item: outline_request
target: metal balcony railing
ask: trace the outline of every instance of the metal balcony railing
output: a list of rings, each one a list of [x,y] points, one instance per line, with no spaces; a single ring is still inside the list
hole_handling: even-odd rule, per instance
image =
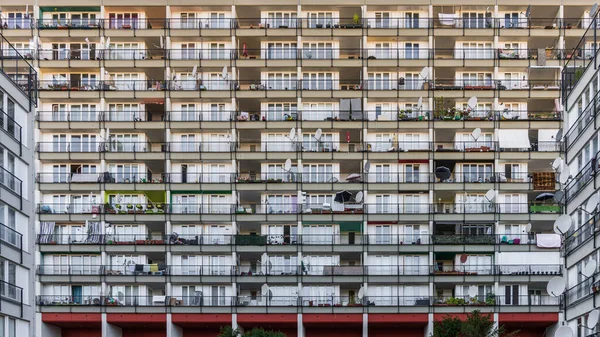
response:
[[[474,297],[464,296],[395,296],[366,296],[360,299],[352,296],[252,296],[247,295],[231,296],[206,296],[200,294],[193,296],[111,296],[89,295],[68,296],[60,295],[37,295],[37,304],[41,306],[112,306],[135,307],[153,306],[158,307],[176,306],[201,307],[359,307],[372,306],[376,307],[435,306],[545,306],[558,307],[562,302],[562,297],[553,297],[549,295],[535,295],[497,296],[493,294],[479,295]]]
[[[23,241],[23,235],[14,229],[5,225],[5,224],[0,223],[0,241],[1,241],[15,247],[20,250],[22,249]]]
[[[1,58],[0,59],[0,72],[18,87],[29,100],[30,107],[37,106],[37,96],[38,91],[37,82],[38,82],[37,73],[31,64],[27,60],[4,36],[0,34],[0,55],[6,56]],[[4,122],[2,127],[5,127]]]
[[[0,167],[0,184],[16,195],[21,196],[23,192],[22,187],[22,180],[12,173],[7,170],[3,167]]]
[[[22,144],[22,126],[18,123],[1,109],[0,110],[0,126],[6,133],[20,144]]]
[[[37,265],[37,275],[61,276],[73,276],[80,275],[89,276],[104,275],[104,266],[100,265],[91,265],[87,264],[81,265],[76,265],[72,264],[68,265],[51,265]]]

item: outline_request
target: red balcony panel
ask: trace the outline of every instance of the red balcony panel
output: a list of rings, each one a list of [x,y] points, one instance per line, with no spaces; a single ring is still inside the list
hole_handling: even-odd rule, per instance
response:
[[[467,314],[461,313],[450,314],[444,313],[435,313],[434,316],[434,321],[440,321],[444,319],[447,316],[455,317],[460,319],[461,320],[466,320],[467,316]],[[493,318],[493,314],[491,314],[492,316]],[[486,313],[481,313],[484,314]]]
[[[172,314],[172,322],[177,325],[186,328],[198,327],[211,328],[211,332],[215,328],[218,334],[219,327],[233,324],[232,323],[232,314]]]
[[[499,313],[498,321],[502,324],[514,326],[520,326],[525,323],[527,327],[547,327],[557,322],[558,322],[558,313]]]
[[[42,313],[42,320],[43,322],[58,326],[64,328],[81,328],[83,327],[91,329],[100,329],[101,327],[102,318],[101,314],[97,313]]]
[[[297,314],[238,314],[237,319],[237,323],[244,325],[248,324],[251,325],[256,324],[261,325],[266,323],[270,324],[281,325],[292,325],[297,326]]]
[[[403,325],[395,326],[391,325],[387,327],[381,326],[373,327],[369,324],[369,331],[368,333],[369,337],[397,337],[400,335],[403,337],[423,337],[425,334],[425,327],[407,327]],[[399,334],[399,329],[401,329],[401,334]]]
[[[410,326],[408,325],[422,326],[427,325],[428,321],[428,314],[369,314],[368,319],[369,326],[377,326],[392,325],[401,327]]]
[[[102,333],[101,328],[62,328],[61,331],[61,336],[64,337],[101,337]]]
[[[305,326],[318,325],[324,325],[322,324],[330,325],[334,324],[353,325],[358,325],[362,326],[362,314],[303,314],[303,323]]]
[[[122,331],[122,337],[141,337],[139,336],[148,337],[166,337],[166,328],[160,329],[161,330],[156,329],[140,328],[123,328]]]
[[[120,327],[124,329],[141,329],[145,331],[146,329],[151,330],[158,329],[166,332],[166,314],[141,314],[136,313],[132,314],[124,314],[109,313],[107,316],[107,322],[115,325]]]

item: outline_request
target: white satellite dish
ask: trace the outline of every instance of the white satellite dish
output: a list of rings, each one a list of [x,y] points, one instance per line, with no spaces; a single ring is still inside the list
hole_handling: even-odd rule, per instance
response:
[[[563,135],[563,130],[561,127],[557,132],[555,136],[555,139],[557,142],[561,140]]]
[[[476,108],[478,101],[478,100],[476,96],[474,96],[470,98],[467,103],[468,108],[470,108],[472,110]]]
[[[502,116],[505,119],[509,120],[513,118],[513,112],[506,110],[507,111],[503,111]]]
[[[564,167],[567,166],[563,164],[563,165],[560,172],[559,179],[559,180],[561,184],[565,184],[569,181],[570,177],[568,170]]]
[[[478,287],[473,285],[469,287],[468,292],[469,297],[474,298],[472,297],[476,297],[478,293]]]
[[[566,284],[564,278],[563,278],[559,276],[558,276],[551,278],[547,285],[547,291],[551,296],[556,297],[560,296],[565,290]]]
[[[88,37],[86,37],[85,40],[86,44],[90,44],[90,41]]]
[[[556,219],[553,226],[554,230],[555,233],[561,235],[565,234],[571,228],[572,224],[572,219],[568,214],[567,216],[566,214],[561,216]]]
[[[164,49],[164,40],[163,36],[161,36],[159,37],[160,43],[159,41],[160,45],[160,48],[163,49]]]
[[[364,172],[367,173],[369,172],[371,165],[370,161],[367,161],[364,165]]]
[[[429,74],[429,69],[428,67],[424,67],[421,71],[420,73],[420,77],[423,79],[427,79]]]
[[[562,158],[561,157],[557,157],[551,164],[551,166],[555,171],[559,171],[562,167],[564,162]]]
[[[594,193],[588,200],[585,206],[585,211],[588,213],[592,213],[592,214],[596,212],[600,198],[599,200],[598,194]]]
[[[314,137],[317,141],[319,141],[322,135],[322,129],[318,128],[320,129],[317,129]]]
[[[355,196],[355,201],[359,203],[362,202],[363,198],[363,193],[362,191],[358,191]]]
[[[222,72],[221,77],[224,79],[226,79],[228,76],[227,66],[224,66]]]
[[[596,13],[598,9],[598,3],[594,3],[590,11],[590,17],[593,17]]]
[[[292,164],[291,159],[287,159],[284,164],[284,170],[288,172],[291,170]]]
[[[292,128],[289,133],[289,134],[288,138],[293,139],[295,138],[296,134],[296,129],[294,128]]]
[[[585,324],[587,328],[592,329],[594,329],[598,323],[600,316],[600,312],[598,309],[594,309],[588,313],[588,317]]]
[[[477,141],[478,139],[481,135],[481,129],[479,128],[475,128],[477,129],[474,129],[471,135],[474,140]]]
[[[192,72],[192,76],[195,80],[197,76],[197,65],[194,65]]]
[[[532,224],[530,223],[528,223],[525,228],[525,232],[528,233],[530,233],[532,229]]]
[[[490,190],[489,190],[485,193],[485,197],[490,203],[494,201],[496,197],[496,191],[492,189]]]
[[[554,337],[573,337],[573,330],[568,326],[560,326],[555,332]]]
[[[582,270],[581,274],[587,278],[588,278],[595,274],[596,269],[598,264],[596,260],[592,259],[586,264]]]
[[[108,37],[105,41],[105,49],[110,49],[110,37]]]

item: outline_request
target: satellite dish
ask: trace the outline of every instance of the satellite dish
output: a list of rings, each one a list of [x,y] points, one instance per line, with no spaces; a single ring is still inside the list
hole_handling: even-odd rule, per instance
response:
[[[105,49],[110,49],[110,37],[108,37],[105,42]]]
[[[470,98],[467,103],[468,107],[473,110],[474,109],[476,108],[478,100],[476,96],[474,96]]]
[[[163,36],[161,36],[159,37],[160,43],[160,48],[163,49],[164,49],[164,40]]]
[[[528,18],[531,16],[531,5],[528,5],[528,6],[526,10],[525,16]]]
[[[192,76],[195,80],[196,79],[197,73],[197,65],[194,65],[192,72]]]
[[[561,168],[561,171],[559,176],[559,180],[561,184],[566,184],[568,181],[570,177],[569,173],[567,171],[564,166],[565,166],[563,163],[563,168]]]
[[[479,128],[477,128],[473,130],[472,134],[471,134],[473,138],[475,141],[478,140],[478,139],[481,135],[481,129]]]
[[[557,157],[551,164],[551,167],[556,171],[560,170],[562,167],[564,162],[562,158],[561,157]]]
[[[371,164],[368,160],[364,165],[364,172],[367,173],[369,172],[371,165]]]
[[[590,17],[593,17],[596,13],[598,9],[598,3],[594,3],[594,4],[591,9],[590,12]]]
[[[572,219],[568,214],[567,216],[566,214],[561,216],[556,219],[553,226],[554,230],[555,233],[558,234],[562,235],[564,234],[571,228],[572,224]]]
[[[317,141],[319,141],[322,135],[322,129],[318,128],[320,129],[317,129],[314,137]]]
[[[591,277],[595,272],[597,268],[598,264],[596,260],[592,259],[586,264],[585,265],[582,271],[582,275],[586,277],[587,278]]]
[[[419,97],[417,104],[419,110],[422,106],[423,100],[423,97]]]
[[[87,36],[85,39],[86,44],[89,44],[90,42],[89,38]]]
[[[559,190],[555,192],[554,196],[554,200],[558,203],[563,203],[564,201],[565,196],[565,192],[561,190]]]
[[[586,327],[590,329],[594,329],[598,323],[600,316],[600,312],[598,309],[594,309],[588,313],[588,317],[586,321]]]
[[[478,287],[473,285],[469,287],[468,292],[469,297],[474,298],[472,297],[476,297],[478,293]]]
[[[566,284],[564,278],[563,278],[559,276],[558,276],[551,278],[547,285],[547,291],[551,296],[556,297],[560,296],[565,290]]]
[[[588,213],[595,213],[597,209],[599,201],[600,201],[598,195],[599,194],[594,193],[588,200],[585,206],[585,211]]]
[[[514,114],[510,111],[504,111],[502,115],[503,118],[506,119],[512,119],[513,115]]]
[[[294,128],[292,128],[289,133],[289,137],[290,139],[294,139],[296,135],[296,129]]]
[[[359,299],[362,299],[364,296],[364,290],[362,286],[361,286],[359,290],[357,295]]]
[[[427,79],[429,74],[429,69],[428,67],[424,67],[421,71],[420,73],[420,77],[423,79]]]
[[[563,135],[563,130],[561,127],[557,132],[555,136],[555,139],[557,142],[561,140]]]
[[[489,190],[485,193],[485,197],[490,203],[494,201],[496,197],[496,191],[492,189],[490,190]]]
[[[359,203],[362,202],[363,198],[363,193],[362,191],[358,191],[355,196],[355,201]]]
[[[568,326],[560,326],[555,332],[554,337],[573,337],[573,330]]]
[[[528,233],[530,233],[532,229],[532,224],[530,223],[528,223],[525,228],[525,232]]]
[[[284,170],[288,172],[291,170],[292,164],[291,159],[287,159],[284,164]]]

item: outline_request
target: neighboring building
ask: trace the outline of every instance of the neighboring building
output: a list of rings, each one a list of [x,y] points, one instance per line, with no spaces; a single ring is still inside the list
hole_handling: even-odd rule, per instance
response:
[[[565,132],[563,139],[566,151],[565,162],[564,187],[566,202],[565,213],[572,218],[572,226],[564,241],[564,258],[567,287],[565,298],[565,320],[576,336],[598,335],[600,327],[596,325],[594,329],[588,329],[588,313],[598,307],[597,300],[600,287],[597,261],[600,261],[600,255],[597,243],[600,239],[598,235],[600,214],[598,205],[598,164],[599,144],[598,117],[600,76],[597,62],[598,50],[592,48],[597,45],[596,26],[592,25],[580,39],[574,50],[586,50],[587,58],[575,57],[568,60],[563,71],[563,101],[565,108],[564,128]],[[587,277],[584,267],[595,263],[596,267],[591,277]],[[594,21],[598,22],[598,13]]]
[[[29,336],[34,333],[35,311],[34,271],[35,267],[35,210],[34,153],[34,120],[36,100],[36,72],[28,62],[20,56],[0,33],[1,45],[0,54],[2,58],[0,62],[0,293],[0,336],[12,337]],[[14,79],[23,75],[23,81]]]
[[[270,5],[181,1],[164,3],[131,1],[78,3],[41,1],[26,8],[1,0],[4,31],[14,45],[35,63],[40,73],[36,136],[37,200],[37,336],[215,336],[222,324],[247,329],[259,326],[303,337],[343,334],[350,336],[429,336],[434,319],[478,309],[494,313],[494,320],[525,335],[541,336],[559,320],[561,299],[546,294],[546,282],[562,272],[559,238],[551,228],[563,208],[546,194],[557,190],[556,176],[549,163],[563,153],[556,135],[563,122],[558,104],[561,66],[589,22],[587,2],[553,2],[530,6],[510,0],[499,6],[489,2],[449,5],[443,2],[332,1],[321,4],[283,0]]]

